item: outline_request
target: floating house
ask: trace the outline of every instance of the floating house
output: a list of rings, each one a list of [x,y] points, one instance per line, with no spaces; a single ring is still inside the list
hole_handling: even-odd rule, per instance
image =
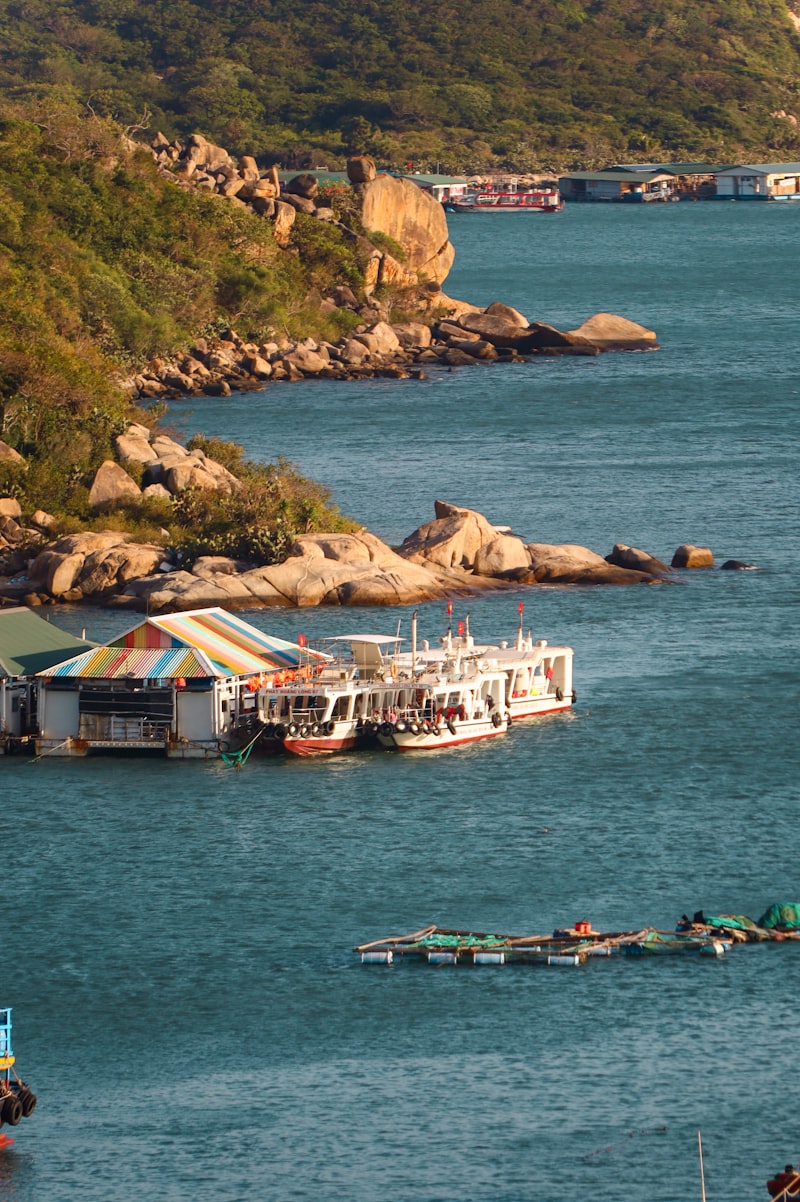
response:
[[[800,163],[774,163],[770,164],[749,164],[726,167],[716,171],[717,197],[721,199],[776,201],[800,201]]]
[[[592,172],[575,172],[560,178],[559,186],[564,199],[576,201],[619,201],[634,203],[680,199],[713,199],[716,194],[716,167],[704,162],[618,164]]]
[[[92,645],[55,626],[27,607],[0,609],[0,754],[18,750],[19,744],[35,731],[37,723],[37,690],[33,679],[37,672],[50,669],[68,657],[85,650]]]
[[[237,747],[248,718],[255,718],[256,693],[276,671],[306,671],[329,656],[268,635],[220,607],[148,618],[102,647],[95,647],[36,674],[40,683],[38,752],[57,755],[78,756],[115,749],[154,751],[172,758],[211,758]]]
[[[465,195],[470,187],[470,182],[466,177],[435,174],[411,173],[400,177],[414,183],[424,190],[428,192],[437,200],[442,203],[456,198]]]

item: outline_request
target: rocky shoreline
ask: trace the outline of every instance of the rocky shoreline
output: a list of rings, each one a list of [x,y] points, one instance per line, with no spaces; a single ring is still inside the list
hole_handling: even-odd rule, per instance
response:
[[[47,542],[48,515],[38,511],[26,519],[13,497],[0,499],[0,552],[7,574],[0,576],[0,604],[78,603],[151,612],[194,609],[215,605],[233,608],[414,604],[454,596],[528,587],[650,584],[678,580],[680,570],[715,566],[711,549],[684,544],[676,550],[669,565],[646,552],[618,542],[606,557],[579,545],[527,542],[473,510],[436,500],[434,519],[417,528],[395,549],[364,529],[356,534],[303,534],[295,542],[283,563],[258,565],[221,556],[202,556],[189,565],[178,562],[159,545],[135,543],[130,535],[113,530],[80,532]],[[727,561],[722,568],[747,568],[740,561]],[[237,487],[233,477],[223,481],[223,487]],[[158,468],[169,476],[175,465]]]
[[[465,367],[494,362],[527,362],[533,356],[595,356],[607,351],[659,349],[655,333],[621,316],[598,312],[573,330],[561,331],[542,321],[531,321],[512,307],[497,301],[482,309],[430,292],[448,312],[447,318],[391,324],[382,316],[358,326],[351,335],[334,344],[309,338],[295,342],[285,339],[256,344],[244,341],[234,330],[226,331],[218,340],[198,339],[186,353],[171,361],[154,359],[146,370],[120,382],[135,402],[177,399],[194,396],[227,397],[235,391],[255,391],[273,383],[313,379],[357,380],[375,378],[426,380],[427,369]],[[355,298],[348,287],[336,288],[336,302],[345,307],[356,306]]]
[[[201,396],[226,397],[234,391],[260,389],[269,384],[307,379],[424,378],[429,367],[461,367],[496,361],[526,361],[530,356],[593,355],[612,350],[657,350],[656,333],[622,317],[600,312],[572,330],[562,331],[498,302],[483,308],[447,296],[441,288],[455,257],[442,204],[409,180],[378,173],[372,160],[357,155],[347,162],[349,184],[362,227],[377,237],[389,238],[402,254],[402,260],[337,220],[329,199],[314,174],[302,173],[282,184],[274,167],[263,173],[249,155],[237,161],[227,151],[195,133],[185,143],[169,142],[159,134],[149,146],[161,172],[177,186],[201,190],[269,221],[277,245],[286,251],[299,213],[337,227],[344,239],[357,242],[365,261],[362,299],[342,283],[317,299],[321,315],[347,310],[352,315],[353,331],[335,342],[276,335],[254,344],[228,329],[219,339],[199,339],[183,354],[171,359],[154,359],[146,368],[119,382],[135,401]],[[380,296],[385,287],[402,291],[404,308],[418,314],[418,319],[392,324],[390,307]]]

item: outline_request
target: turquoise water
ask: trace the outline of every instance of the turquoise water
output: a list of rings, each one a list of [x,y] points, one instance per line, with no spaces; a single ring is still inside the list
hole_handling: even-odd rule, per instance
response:
[[[132,759],[1,763],[7,847],[4,1004],[14,1005],[16,1055],[41,1101],[0,1160],[0,1196],[17,1202],[283,1199],[425,1202],[553,1202],[572,1195],[607,1202],[680,1202],[701,1197],[696,1132],[702,1130],[708,1202],[744,1202],[766,1196],[765,1179],[800,1153],[791,1110],[800,944],[739,947],[723,960],[599,960],[582,969],[362,968],[352,945],[430,922],[525,934],[589,918],[597,929],[673,924],[684,910],[759,914],[774,900],[800,900],[796,863],[798,640],[797,626],[798,240],[800,212],[775,206],[720,204],[631,208],[574,207],[555,217],[452,218],[458,257],[447,291],[482,304],[499,298],[553,324],[572,327],[598,309],[619,312],[658,331],[662,351],[444,372],[426,382],[304,383],[175,408],[175,427],[237,437],[253,456],[286,455],[331,485],[339,505],[391,542],[431,517],[434,497],[474,506],[532,540],[579,542],[605,554],[620,539],[667,558],[685,540],[758,564],[761,571],[688,573],[680,584],[630,589],[525,591],[525,621],[539,636],[573,645],[578,703],[569,715],[515,726],[506,739],[422,757],[361,753],[324,762],[251,761],[244,769]],[[408,628],[409,610],[327,610],[244,615],[281,636]],[[517,594],[455,602],[481,638],[510,637],[516,624]],[[100,638],[132,623],[119,614],[61,610],[54,619]],[[436,638],[445,622],[442,605],[420,607],[420,636]]]

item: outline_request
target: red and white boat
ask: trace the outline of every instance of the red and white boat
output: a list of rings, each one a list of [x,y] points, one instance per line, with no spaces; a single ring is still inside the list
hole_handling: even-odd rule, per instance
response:
[[[469,212],[505,212],[550,213],[560,211],[563,207],[563,201],[556,186],[538,188],[503,190],[491,187],[468,192],[452,198],[444,204],[447,211],[456,213]]]

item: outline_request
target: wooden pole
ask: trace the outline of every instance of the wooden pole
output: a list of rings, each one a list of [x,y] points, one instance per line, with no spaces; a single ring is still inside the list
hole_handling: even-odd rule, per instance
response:
[[[703,1153],[701,1133],[699,1129],[697,1134],[698,1142],[698,1148],[700,1172],[701,1190],[701,1202],[706,1202],[706,1197],[704,1175]]]

